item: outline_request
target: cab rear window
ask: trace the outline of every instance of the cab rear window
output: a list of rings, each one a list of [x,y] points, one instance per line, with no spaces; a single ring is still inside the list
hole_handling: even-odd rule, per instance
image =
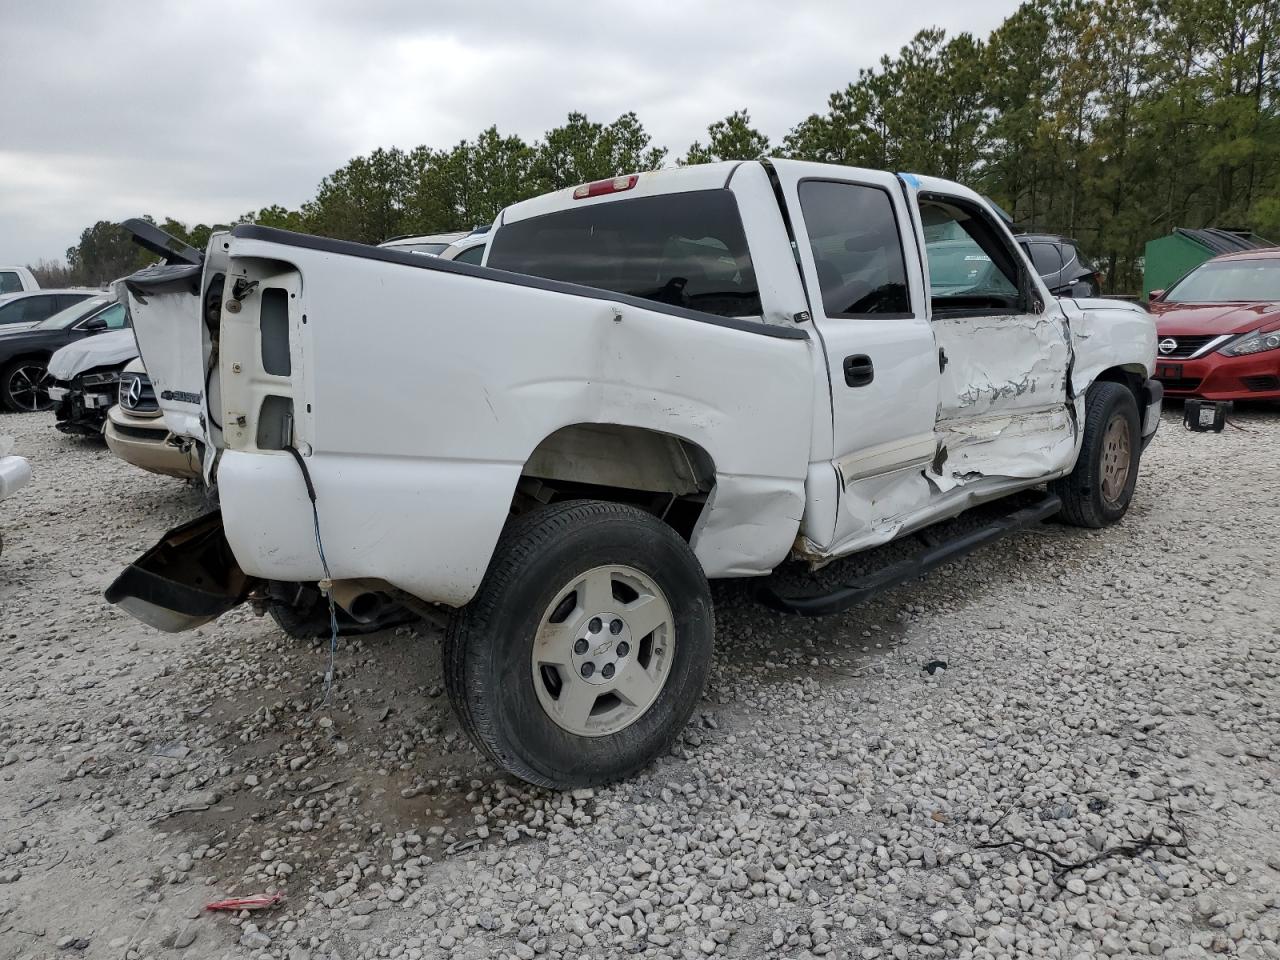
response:
[[[762,315],[759,289],[735,199],[729,190],[717,189],[587,204],[502,226],[491,241],[487,266],[538,277],[584,285],[730,318]]]

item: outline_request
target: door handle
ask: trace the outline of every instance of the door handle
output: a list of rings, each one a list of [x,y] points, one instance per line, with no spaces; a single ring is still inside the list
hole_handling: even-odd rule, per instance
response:
[[[846,357],[843,362],[843,367],[846,384],[851,387],[858,387],[866,385],[872,382],[874,378],[874,369],[872,361],[869,356],[860,354]]]

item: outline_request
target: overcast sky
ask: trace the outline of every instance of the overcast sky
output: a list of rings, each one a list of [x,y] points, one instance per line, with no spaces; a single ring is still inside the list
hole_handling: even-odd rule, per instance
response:
[[[0,15],[0,264],[61,258],[86,224],[147,213],[193,223],[223,221],[274,202],[293,207],[313,196],[318,180],[354,156],[380,146],[450,145],[493,124],[531,141],[576,109],[603,123],[633,109],[659,144],[679,154],[715,120],[746,106],[755,124],[777,141],[798,120],[825,107],[826,96],[928,25],[984,36],[1017,6],[1016,0],[917,0],[913,3],[657,0],[626,4],[547,2],[267,0],[193,3],[15,0]]]

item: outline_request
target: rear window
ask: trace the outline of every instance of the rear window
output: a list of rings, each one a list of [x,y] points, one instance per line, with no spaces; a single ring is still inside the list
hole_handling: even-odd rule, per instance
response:
[[[543,278],[585,285],[649,300],[723,316],[759,316],[762,312],[759,290],[736,202],[729,190],[717,189],[595,203],[503,225],[490,244],[487,266]]]
[[[24,287],[21,279],[17,273],[12,271],[0,271],[0,294],[10,293],[23,291]]]

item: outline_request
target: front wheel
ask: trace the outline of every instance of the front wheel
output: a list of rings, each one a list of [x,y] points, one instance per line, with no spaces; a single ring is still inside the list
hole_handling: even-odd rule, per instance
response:
[[[47,363],[38,359],[29,358],[13,361],[0,369],[0,405],[12,412],[29,412],[47,410],[52,406],[52,402],[41,385],[47,371]]]
[[[461,723],[477,746],[501,767],[530,783],[560,789],[601,784],[630,776],[668,748],[694,710],[705,683],[713,652],[713,612],[707,580],[688,545],[668,525],[635,507],[598,501],[575,501],[542,508],[509,522],[476,597],[452,617],[442,649],[446,687]]]
[[[1063,504],[1062,517],[1072,525],[1090,528],[1099,528],[1118,521],[1128,510],[1136,484],[1141,452],[1141,429],[1136,400],[1132,392],[1121,384],[1104,381],[1093,384],[1088,393],[1082,446],[1075,466],[1070,474],[1050,484],[1050,490],[1060,496]]]

